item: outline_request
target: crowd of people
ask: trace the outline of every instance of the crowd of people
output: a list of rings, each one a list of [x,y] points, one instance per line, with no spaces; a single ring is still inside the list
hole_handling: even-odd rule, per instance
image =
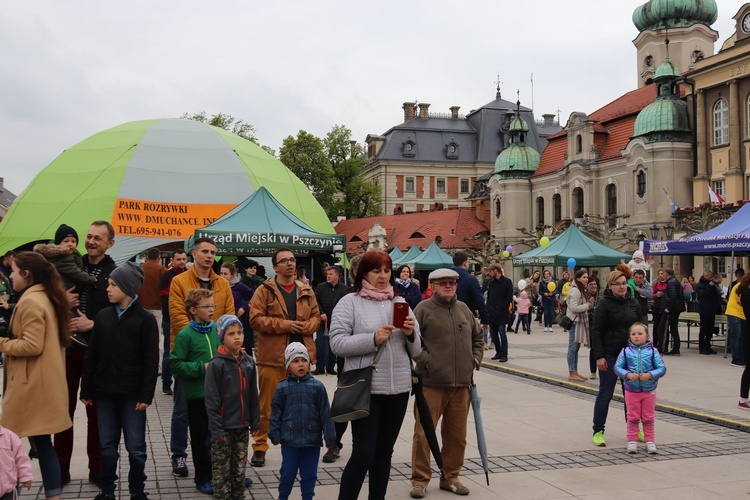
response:
[[[508,362],[508,332],[532,334],[532,323],[550,333],[556,320],[564,325],[568,335],[567,366],[570,382],[600,378],[593,414],[593,444],[602,447],[609,405],[619,379],[623,381],[628,453],[637,453],[637,441],[644,441],[647,453],[656,453],[654,426],[657,382],[667,372],[662,356],[680,354],[679,313],[693,307],[700,315],[699,353],[710,354],[716,314],[727,314],[733,365],[742,367],[739,408],[750,409],[750,334],[745,319],[750,312],[750,276],[737,268],[735,282],[724,292],[720,278],[708,271],[697,281],[678,281],[672,269],[656,269],[656,279],[650,283],[651,264],[638,252],[604,279],[581,268],[555,279],[549,270],[535,271],[516,287],[496,262],[483,269],[480,282],[469,270],[469,255],[457,251],[452,267],[430,271],[423,291],[413,269],[405,265],[394,270],[388,253],[373,249],[351,260],[352,287],[344,284],[344,268],[328,265],[311,281],[291,249],[279,248],[270,259],[275,274],[269,279],[260,263],[247,259],[215,265],[217,245],[208,237],[195,240],[189,265],[186,251],[172,251],[167,268],[161,263],[162,251],[151,248],[142,264],[130,262],[117,266],[106,253],[115,243],[115,231],[107,221],[94,221],[87,230],[84,255],[77,254],[78,236],[74,228],[61,224],[52,244],[35,246],[34,251],[5,254],[0,269],[0,320],[0,353],[5,354],[0,443],[5,443],[13,463],[0,466],[12,472],[12,484],[0,483],[0,497],[32,484],[30,468],[18,436],[29,438],[33,456],[38,458],[46,498],[58,498],[70,479],[74,413],[80,399],[86,410],[89,480],[101,489],[95,500],[115,499],[120,440],[123,435],[129,466],[127,485],[131,499],[146,499],[146,417],[160,373],[162,393],[173,397],[170,444],[173,475],[192,476],[197,490],[218,499],[239,499],[251,483],[247,466],[264,467],[271,445],[280,445],[279,499],[288,498],[298,476],[302,498],[313,498],[320,459],[327,464],[339,460],[348,423],[330,420],[330,396],[316,376],[336,375],[374,365],[367,416],[350,421],[352,449],[341,478],[339,499],[357,498],[368,476],[368,498],[386,498],[395,443],[409,405],[415,369],[435,428],[441,422],[443,466],[438,488],[463,496],[470,491],[459,479],[464,460],[473,371],[480,368],[485,350],[494,349],[493,361]],[[415,404],[410,497],[424,498],[432,476],[429,443]],[[589,376],[578,372],[580,346],[589,346]],[[653,317],[653,331],[649,331],[649,311]],[[397,309],[407,310],[397,322]],[[192,456],[188,464],[188,434]]]

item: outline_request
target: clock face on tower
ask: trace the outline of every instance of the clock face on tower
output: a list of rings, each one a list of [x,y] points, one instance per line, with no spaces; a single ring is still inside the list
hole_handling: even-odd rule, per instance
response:
[[[742,19],[742,21],[741,26],[744,33],[750,33],[750,13],[747,13]]]

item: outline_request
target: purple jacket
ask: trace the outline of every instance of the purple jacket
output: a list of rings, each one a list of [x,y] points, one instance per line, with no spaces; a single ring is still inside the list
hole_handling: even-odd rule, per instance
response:
[[[254,293],[252,289],[243,283],[239,282],[232,286],[231,289],[234,301],[235,309],[235,313],[236,315],[241,306],[245,311],[243,318],[247,319],[247,315],[249,310],[249,306],[248,304]]]

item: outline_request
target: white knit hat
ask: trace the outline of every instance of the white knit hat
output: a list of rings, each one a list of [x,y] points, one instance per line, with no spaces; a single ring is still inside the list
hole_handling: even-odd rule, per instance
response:
[[[285,368],[288,369],[291,362],[295,359],[299,357],[305,358],[309,364],[310,360],[309,354],[306,348],[302,343],[296,342],[291,342],[286,348],[284,356],[285,356]]]

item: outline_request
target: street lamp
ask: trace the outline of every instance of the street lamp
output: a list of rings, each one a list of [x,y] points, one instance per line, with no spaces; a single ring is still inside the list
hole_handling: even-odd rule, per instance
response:
[[[656,240],[658,238],[659,228],[659,227],[654,224],[648,229],[650,229],[652,240]]]
[[[665,235],[667,240],[671,240],[673,236],[673,226],[670,224],[668,224],[664,226]]]

